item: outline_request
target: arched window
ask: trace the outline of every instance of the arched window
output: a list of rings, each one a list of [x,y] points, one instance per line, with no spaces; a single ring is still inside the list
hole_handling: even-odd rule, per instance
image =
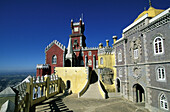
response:
[[[158,67],[157,70],[157,80],[160,81],[165,81],[166,80],[166,76],[165,69],[164,67]]]
[[[163,40],[161,37],[156,37],[154,40],[154,54],[160,54],[164,53]]]
[[[92,65],[92,62],[90,58],[88,61],[88,65]]]
[[[118,54],[118,62],[121,62],[122,60],[122,53],[120,51]]]
[[[100,64],[103,65],[103,57],[101,57],[100,60]]]
[[[159,101],[160,99],[160,108],[167,110],[170,110],[168,108],[168,104],[167,99],[163,93],[160,95]]]
[[[55,55],[53,55],[52,60],[52,64],[57,64],[57,56]]]

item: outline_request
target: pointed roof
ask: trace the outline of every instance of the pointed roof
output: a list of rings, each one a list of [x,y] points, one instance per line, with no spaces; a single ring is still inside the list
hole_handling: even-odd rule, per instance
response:
[[[152,18],[156,16],[165,10],[159,9],[155,9],[155,8],[151,6],[151,3],[150,6],[148,10],[142,12],[134,21],[134,22],[138,20],[140,18],[146,14],[148,14],[148,17],[152,17]]]
[[[71,38],[69,38],[69,42],[67,50],[68,50],[67,55],[66,53],[66,58],[72,58],[73,53],[72,42]]]
[[[1,92],[0,93],[0,97],[13,96],[17,95],[16,94],[12,88],[10,87],[8,87]]]

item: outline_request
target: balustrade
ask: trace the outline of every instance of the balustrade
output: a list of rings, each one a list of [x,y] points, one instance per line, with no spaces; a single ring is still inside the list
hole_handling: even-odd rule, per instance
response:
[[[27,82],[25,81],[21,83],[14,87],[18,92],[16,96],[18,98],[16,98],[18,102],[17,103],[15,109],[16,112],[29,112],[30,108],[31,107],[36,104],[53,96],[59,93],[59,89],[56,88],[60,88],[60,78],[57,77],[59,76],[51,75],[45,75],[47,76],[37,77],[29,77],[28,81]]]

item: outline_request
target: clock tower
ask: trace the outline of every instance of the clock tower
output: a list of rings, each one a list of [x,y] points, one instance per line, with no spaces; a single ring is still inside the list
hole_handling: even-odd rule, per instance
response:
[[[73,50],[76,49],[81,49],[82,47],[86,47],[86,45],[85,41],[86,37],[84,36],[84,32],[85,28],[84,23],[81,18],[80,18],[79,22],[73,22],[73,20],[71,20],[71,25],[72,33],[73,34],[69,35],[71,39],[72,43],[72,46]]]

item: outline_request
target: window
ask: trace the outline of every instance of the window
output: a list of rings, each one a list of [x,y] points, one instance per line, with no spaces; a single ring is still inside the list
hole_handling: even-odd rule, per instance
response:
[[[166,80],[166,76],[164,67],[158,67],[157,70],[157,80],[160,81],[165,81]]]
[[[120,67],[119,72],[119,77],[122,77],[122,69]]]
[[[52,60],[52,64],[57,64],[57,59],[56,55],[53,55]]]
[[[90,52],[89,50],[88,55],[91,56],[91,51]]]
[[[163,43],[163,39],[160,37],[156,37],[154,40],[154,54],[162,54],[164,52]]]
[[[74,40],[74,45],[77,45],[77,39]]]
[[[100,64],[103,65],[103,58],[101,56],[100,60]]]
[[[122,60],[122,53],[120,51],[118,54],[118,62],[121,62]]]
[[[160,108],[165,109],[163,110],[168,110],[168,103],[166,98],[164,94],[161,94],[160,97]]]
[[[138,59],[138,49],[135,49],[134,52],[134,59]]]
[[[92,65],[92,62],[90,58],[88,61],[88,65]]]
[[[78,32],[79,28],[77,27],[75,27],[74,30],[74,32]]]

